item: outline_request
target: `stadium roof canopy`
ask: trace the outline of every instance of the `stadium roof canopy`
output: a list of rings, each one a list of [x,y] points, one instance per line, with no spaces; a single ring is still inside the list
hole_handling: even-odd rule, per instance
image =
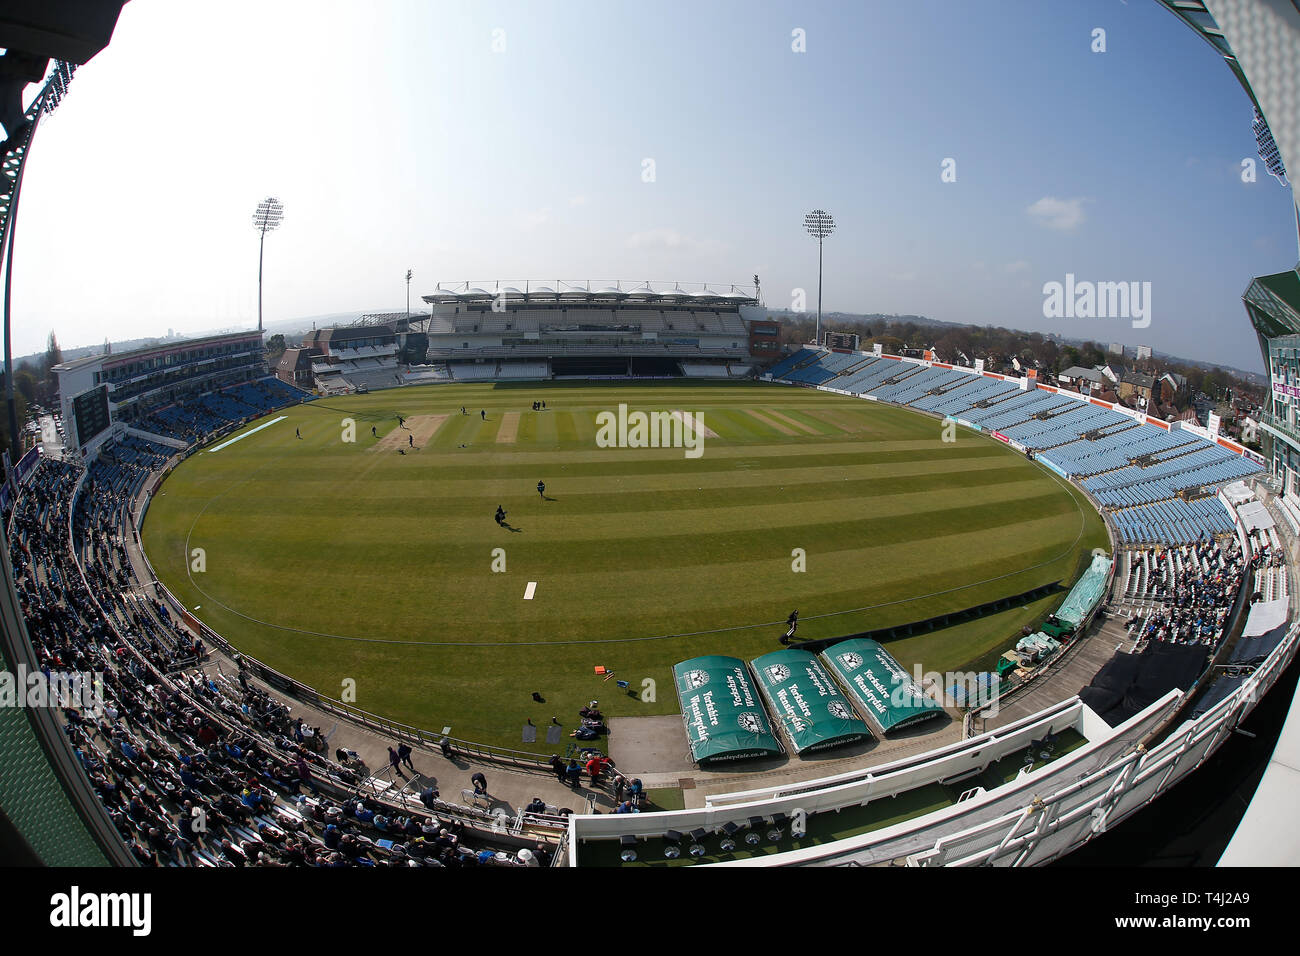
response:
[[[1162,0],[1164,5],[1211,44],[1223,57],[1226,63],[1257,107],[1259,105],[1233,50],[1213,14],[1202,0]]]
[[[1285,183],[1287,165],[1300,165],[1300,112],[1295,105],[1300,99],[1300,11],[1300,6],[1280,0],[1159,0],[1163,5],[1200,35],[1217,51],[1247,94],[1256,110],[1255,135],[1268,170]]]
[[[548,285],[535,285],[525,282],[522,291],[517,284],[502,287],[492,282],[495,291],[489,291],[468,282],[459,282],[449,289],[439,285],[434,292],[421,296],[424,302],[431,305],[459,304],[503,295],[510,301],[554,303],[557,299],[566,302],[589,302],[615,300],[636,302],[696,305],[758,305],[756,295],[741,291],[733,284],[725,292],[709,289],[706,283],[697,291],[683,290],[678,283],[672,288],[655,289],[650,284],[618,283],[611,285],[605,282],[593,290],[590,282],[581,285],[561,282],[560,292]],[[626,284],[630,287],[625,291],[621,286]]]
[[[228,344],[232,340],[242,341],[254,338],[261,339],[262,333],[255,329],[222,333],[192,338],[178,338],[163,340],[126,351],[107,353],[98,352],[68,360],[52,367],[51,371],[66,371],[90,366],[102,361],[105,365],[113,365],[158,353],[199,349],[212,345]]]
[[[1287,335],[1300,334],[1300,275],[1294,269],[1285,272],[1253,278],[1242,297],[1252,324],[1261,335],[1270,338]]]

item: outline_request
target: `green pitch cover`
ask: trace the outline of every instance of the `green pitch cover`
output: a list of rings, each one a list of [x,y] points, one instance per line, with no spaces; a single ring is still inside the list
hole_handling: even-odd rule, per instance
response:
[[[926,695],[901,666],[878,642],[868,639],[856,639],[834,644],[820,655],[829,669],[838,676],[878,726],[885,733],[929,719],[943,713],[942,705]]]
[[[703,656],[676,664],[672,670],[693,758],[700,765],[711,763],[779,755],[783,752],[747,674],[743,660],[722,656]]]
[[[1110,559],[1104,555],[1095,555],[1088,571],[1080,578],[1056,613],[1057,619],[1076,627],[1100,603],[1105,591],[1107,578],[1111,565]]]
[[[786,649],[764,655],[750,662],[751,670],[776,722],[782,726],[796,753],[813,752],[871,738],[869,727],[840,691],[837,685],[812,653],[796,649]]]

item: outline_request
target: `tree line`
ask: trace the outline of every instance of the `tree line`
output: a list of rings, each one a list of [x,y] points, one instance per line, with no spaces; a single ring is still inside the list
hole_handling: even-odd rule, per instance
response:
[[[1074,365],[1086,368],[1115,363],[1129,369],[1160,375],[1170,371],[1186,378],[1188,400],[1199,392],[1217,401],[1230,394],[1261,403],[1264,397],[1264,388],[1228,371],[1154,356],[1142,361],[1109,353],[1103,345],[1089,340],[1080,344],[1060,343],[1039,333],[995,327],[932,325],[916,321],[917,316],[866,316],[852,319],[822,319],[822,331],[844,331],[859,334],[864,351],[879,343],[886,352],[898,353],[903,349],[936,349],[943,361],[961,362],[959,352],[971,360],[982,358],[988,371],[1004,372],[1014,368],[1012,359],[1058,374]],[[795,316],[772,316],[781,326],[781,342],[797,345],[813,341],[815,318],[802,314]]]
[[[18,426],[21,430],[27,421],[34,419],[33,407],[38,406],[48,409],[56,407],[58,391],[57,379],[50,369],[64,361],[55,332],[51,331],[48,336],[46,351],[34,361],[25,359],[14,368],[14,396]],[[13,461],[30,446],[31,442],[24,442],[21,451],[16,450],[9,432],[8,414],[6,410],[0,417],[0,450],[9,450]],[[0,381],[4,371],[0,368]]]

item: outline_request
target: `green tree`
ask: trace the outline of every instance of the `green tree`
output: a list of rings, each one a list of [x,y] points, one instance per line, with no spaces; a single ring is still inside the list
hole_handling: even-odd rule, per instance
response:
[[[58,343],[55,332],[51,330],[48,337],[47,344],[47,348],[42,365],[43,376],[48,377],[51,369],[56,365],[61,364],[63,360],[61,349]]]
[[[10,450],[11,459],[15,462],[21,450],[16,449],[11,441],[8,425],[8,417],[7,413],[0,413],[0,450]],[[20,430],[27,418],[27,402],[18,386],[20,381],[19,377],[15,373],[15,392],[14,396],[16,417]],[[0,373],[0,385],[4,374]]]
[[[16,391],[20,393],[29,405],[37,402],[37,396],[40,384],[37,374],[37,370],[32,366],[30,362],[24,361],[18,367],[15,372],[14,382]]]

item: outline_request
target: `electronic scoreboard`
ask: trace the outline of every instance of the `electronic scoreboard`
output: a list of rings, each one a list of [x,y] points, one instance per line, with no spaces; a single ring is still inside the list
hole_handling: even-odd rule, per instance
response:
[[[73,399],[77,441],[82,448],[111,425],[107,394],[107,385],[102,385],[77,396]]]

